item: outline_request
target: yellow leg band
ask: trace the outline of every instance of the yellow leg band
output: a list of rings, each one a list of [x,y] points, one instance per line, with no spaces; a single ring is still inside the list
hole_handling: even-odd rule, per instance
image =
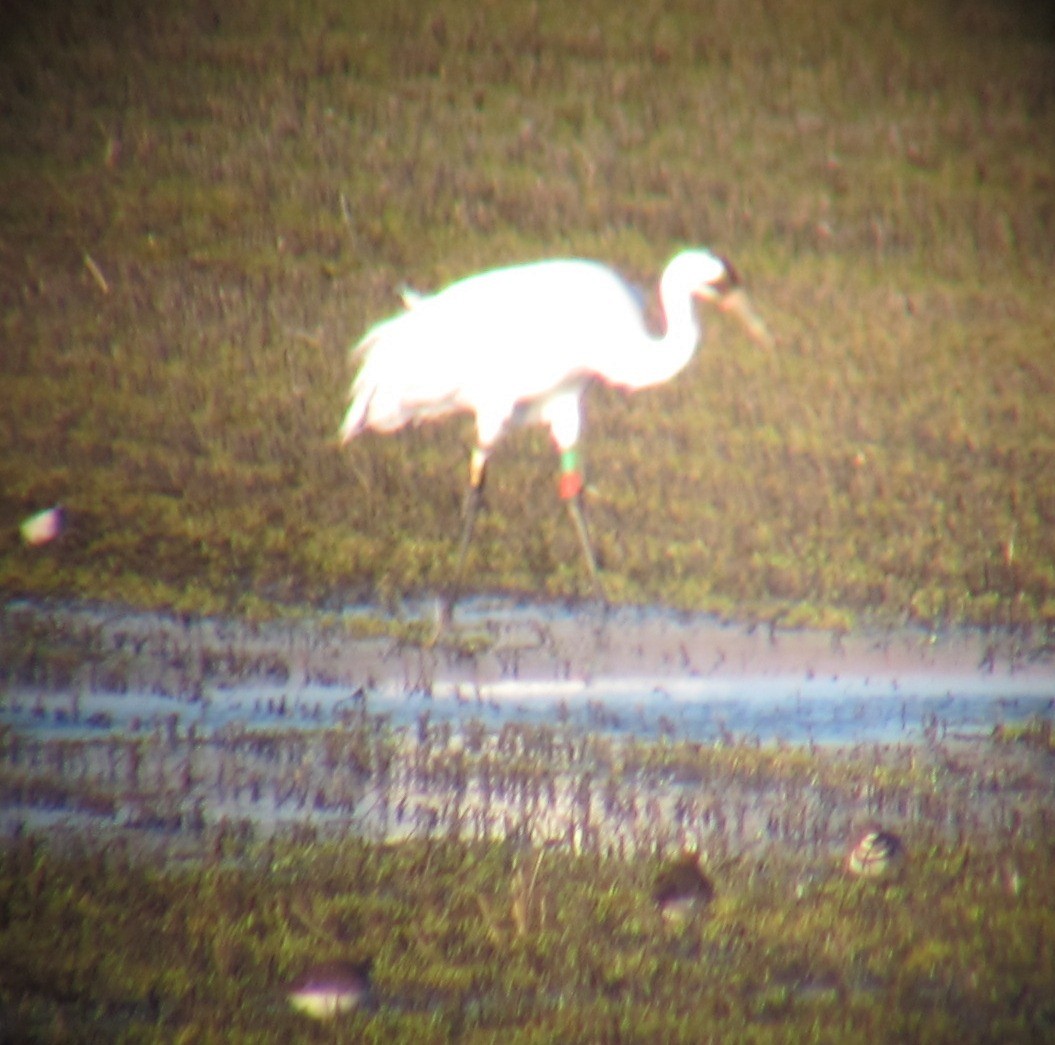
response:
[[[470,460],[470,483],[475,490],[482,485],[487,457],[486,453],[481,448],[474,448]]]

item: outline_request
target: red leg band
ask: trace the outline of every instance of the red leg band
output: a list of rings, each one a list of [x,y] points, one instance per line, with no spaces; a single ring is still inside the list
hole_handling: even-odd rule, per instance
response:
[[[576,470],[569,470],[561,473],[559,483],[559,492],[562,499],[569,500],[578,496],[584,486],[582,474]]]

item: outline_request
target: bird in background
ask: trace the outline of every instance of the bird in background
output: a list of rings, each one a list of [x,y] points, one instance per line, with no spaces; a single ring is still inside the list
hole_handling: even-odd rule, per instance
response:
[[[680,858],[663,869],[656,877],[653,888],[653,899],[665,923],[673,927],[682,927],[694,916],[702,913],[715,897],[714,884],[702,870],[699,853],[694,851],[685,851]]]
[[[597,596],[605,601],[596,558],[582,506],[583,474],[579,450],[584,389],[594,380],[631,392],[667,383],[691,362],[702,334],[696,303],[710,304],[739,318],[753,340],[768,346],[772,341],[765,324],[753,308],[731,263],[706,249],[689,249],[675,255],[659,280],[660,335],[651,334],[639,292],[610,267],[587,259],[551,259],[486,271],[462,279],[430,296],[404,290],[405,311],[372,326],[351,353],[357,370],[340,432],[342,445],[366,430],[385,433],[459,412],[475,415],[476,438],[469,462],[469,480],[453,582],[446,605],[448,614],[459,592],[465,557],[481,502],[489,457],[500,438],[513,427],[530,424],[547,425],[560,460],[559,495],[568,508]]]
[[[371,999],[370,972],[372,962],[354,963],[346,961],[329,961],[313,966],[286,989],[287,996],[290,1003],[295,1010],[321,1020],[332,1019],[359,1007],[368,1005]]]

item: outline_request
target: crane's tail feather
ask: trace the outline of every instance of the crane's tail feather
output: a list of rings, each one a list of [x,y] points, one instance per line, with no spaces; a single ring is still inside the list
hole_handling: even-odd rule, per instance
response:
[[[370,408],[376,389],[374,383],[369,377],[368,352],[376,342],[377,338],[367,337],[352,350],[351,357],[359,369],[352,383],[349,396],[350,402],[340,428],[340,441],[343,446],[367,427]]]
[[[343,446],[369,425],[370,407],[377,389],[375,380],[371,373],[370,363],[374,350],[380,347],[386,333],[402,317],[396,316],[375,324],[349,352],[351,365],[356,372],[349,394],[350,404],[340,428],[340,440]]]
[[[342,446],[348,443],[366,427],[366,418],[369,402],[361,404],[358,400],[354,400],[345,415],[339,431],[340,442]]]
[[[350,350],[349,357],[353,366],[358,367],[364,362],[370,351],[378,342],[382,333],[379,328],[381,323],[373,328]]]

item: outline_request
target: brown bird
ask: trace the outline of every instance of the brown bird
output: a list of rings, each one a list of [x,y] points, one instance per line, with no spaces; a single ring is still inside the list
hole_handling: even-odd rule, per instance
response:
[[[905,849],[901,840],[896,834],[873,827],[851,848],[846,860],[846,870],[857,877],[878,878],[893,877],[901,868],[905,859]]]
[[[714,897],[714,885],[701,869],[697,853],[685,853],[681,858],[664,869],[657,875],[653,890],[653,898],[666,924],[673,926],[683,925],[691,918],[701,913]]]

